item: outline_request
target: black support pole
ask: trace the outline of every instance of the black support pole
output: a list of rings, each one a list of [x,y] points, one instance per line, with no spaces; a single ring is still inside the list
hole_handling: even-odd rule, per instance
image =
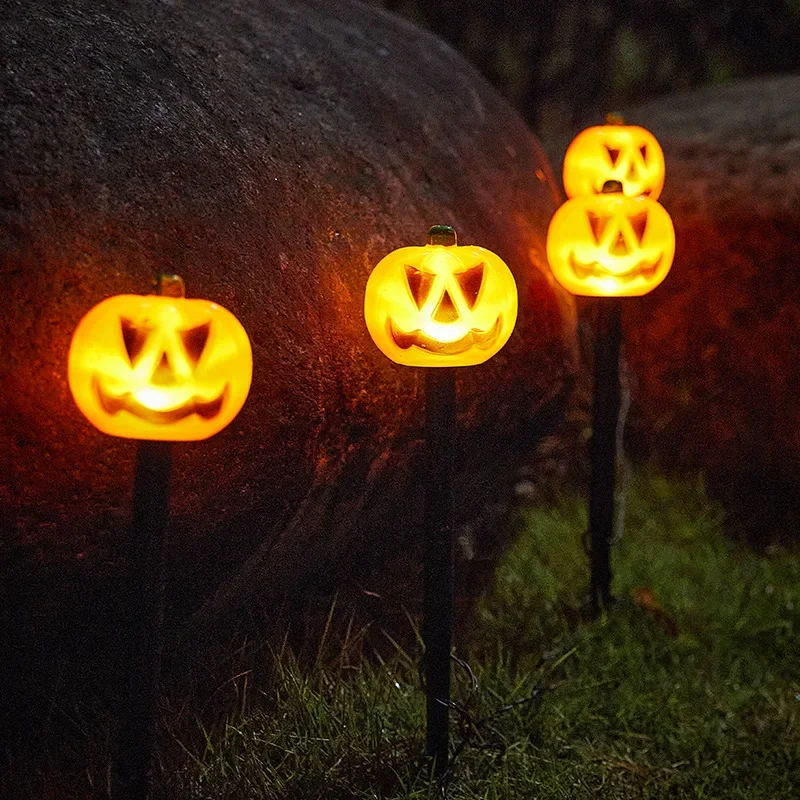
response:
[[[620,298],[601,297],[596,300],[596,321],[594,333],[594,384],[592,434],[590,443],[591,471],[589,525],[591,582],[590,596],[592,616],[597,617],[611,602],[611,579],[610,548],[614,521],[617,425],[620,403],[619,358],[622,337]]]
[[[127,595],[129,618],[121,627],[129,632],[123,647],[125,658],[125,704],[121,717],[118,737],[112,760],[111,800],[147,800],[150,790],[150,774],[153,758],[163,632],[166,551],[169,515],[168,509],[172,446],[170,442],[142,441],[138,444],[133,502],[133,518],[130,532]]]
[[[424,572],[424,601],[422,633],[425,650],[426,705],[426,752],[433,760],[434,773],[439,777],[446,772],[448,765],[450,680],[451,676],[450,655],[452,640],[454,592],[454,569],[452,527],[452,473],[456,426],[456,375],[453,367],[426,368],[426,419],[425,423],[426,455],[425,533],[426,541]]]

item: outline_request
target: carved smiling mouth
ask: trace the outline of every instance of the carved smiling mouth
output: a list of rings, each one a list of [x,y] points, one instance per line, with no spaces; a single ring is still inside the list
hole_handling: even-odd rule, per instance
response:
[[[494,325],[487,331],[472,329],[459,339],[452,342],[441,342],[432,338],[419,329],[408,333],[399,329],[391,319],[387,321],[387,329],[392,339],[400,349],[406,350],[414,346],[432,353],[447,355],[457,355],[474,348],[481,350],[486,350],[492,347],[499,335],[502,327],[502,316],[498,316]]]
[[[635,196],[642,196],[649,197],[652,193],[652,188],[644,188],[639,191],[635,192]],[[594,193],[598,195],[603,194],[603,187],[606,182],[604,178],[600,183],[595,185],[595,191]]]
[[[643,260],[624,273],[613,273],[597,262],[583,263],[578,261],[571,252],[568,261],[573,272],[578,279],[585,280],[592,277],[596,277],[598,273],[602,276],[610,276],[623,282],[632,280],[638,277],[649,279],[653,277],[660,266],[663,256],[659,256],[654,263]]]
[[[218,397],[209,401],[205,401],[195,396],[177,408],[165,410],[154,410],[135,400],[130,391],[116,397],[105,390],[96,376],[92,378],[93,387],[101,405],[105,412],[112,416],[124,410],[144,421],[159,425],[173,424],[193,414],[207,420],[212,419],[218,415],[227,396],[229,388],[227,384]]]

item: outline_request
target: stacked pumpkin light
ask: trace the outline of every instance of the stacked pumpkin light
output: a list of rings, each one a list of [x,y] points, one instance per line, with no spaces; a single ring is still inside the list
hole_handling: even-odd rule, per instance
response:
[[[455,230],[447,225],[432,226],[425,247],[404,247],[389,254],[372,270],[365,291],[365,322],[376,345],[392,362],[425,369],[426,386],[425,455],[426,464],[424,593],[422,634],[425,651],[426,705],[426,752],[433,760],[434,772],[441,777],[448,768],[450,681],[450,653],[452,641],[454,576],[452,529],[452,467],[456,425],[456,368],[484,363],[502,348],[514,329],[517,313],[517,291],[513,276],[505,263],[495,254],[479,246],[458,246]]]
[[[112,761],[112,800],[145,800],[149,794],[149,775],[154,745],[154,723],[160,667],[164,597],[164,580],[172,442],[203,440],[220,431],[238,414],[248,395],[252,374],[252,354],[249,340],[241,324],[229,311],[210,301],[184,298],[184,282],[174,274],[156,277],[156,295],[120,295],[103,300],[83,317],[74,333],[69,351],[68,382],[77,406],[95,427],[109,435],[138,440],[130,542],[127,608],[131,628],[129,638],[122,643],[125,653],[127,703]]]
[[[593,422],[590,450],[592,469],[589,517],[592,611],[596,615],[611,602],[610,545],[613,527],[616,455],[616,431],[620,402],[619,359],[622,340],[621,298],[644,295],[663,282],[671,266],[675,249],[675,233],[670,216],[657,201],[664,183],[665,166],[663,152],[655,137],[643,128],[625,125],[619,117],[610,117],[606,125],[589,128],[576,136],[565,154],[563,176],[565,189],[569,199],[557,210],[548,228],[547,256],[555,278],[572,294],[595,297]]]

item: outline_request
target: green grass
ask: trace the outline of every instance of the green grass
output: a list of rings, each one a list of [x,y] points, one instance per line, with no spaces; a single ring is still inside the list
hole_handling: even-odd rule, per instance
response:
[[[475,690],[465,669],[456,667],[455,699],[469,711],[453,738],[455,747],[467,736],[473,744],[460,752],[446,795],[454,800],[515,798],[703,798],[788,800],[800,796],[800,556],[788,553],[759,556],[725,537],[721,513],[706,498],[701,484],[676,482],[645,473],[632,480],[626,501],[626,533],[614,550],[615,592],[620,602],[599,622],[581,622],[580,608],[589,575],[580,540],[586,524],[583,502],[567,496],[553,508],[533,508],[518,512],[516,538],[498,567],[495,583],[476,611],[468,657],[479,687]],[[201,747],[188,747],[186,764],[172,777],[181,796],[196,798],[272,798],[286,800],[402,799],[442,797],[419,759],[424,723],[416,662],[400,648],[390,659],[354,667],[345,660],[301,670],[286,652],[280,655],[273,686],[251,696],[225,721],[203,731]],[[547,691],[529,701],[539,686]]]

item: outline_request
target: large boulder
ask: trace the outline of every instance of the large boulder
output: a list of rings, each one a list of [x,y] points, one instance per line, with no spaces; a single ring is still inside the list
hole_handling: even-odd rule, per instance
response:
[[[677,248],[673,269],[662,287],[626,308],[628,355],[636,380],[630,427],[636,444],[668,466],[705,471],[713,491],[729,505],[739,523],[764,545],[777,535],[796,536],[800,515],[800,279],[800,75],[748,81],[661,99],[626,113],[629,120],[652,130],[663,145],[668,169],[662,201],[675,221]]]
[[[542,412],[563,396],[573,370],[574,306],[549,276],[543,242],[558,196],[541,147],[512,109],[450,47],[398,18],[350,0],[290,0],[118,3],[111,0],[6,1],[0,31],[0,278],[4,299],[0,333],[0,429],[2,549],[0,606],[9,627],[30,623],[23,609],[52,596],[53,614],[65,614],[56,584],[65,574],[81,612],[92,613],[123,565],[121,545],[127,535],[136,444],[99,434],[76,410],[65,380],[70,335],[85,312],[108,295],[146,291],[155,270],[179,272],[190,296],[213,298],[239,316],[252,341],[255,365],[251,394],[237,420],[209,441],[176,446],[172,490],[174,609],[188,613],[210,596],[209,620],[251,598],[330,586],[377,567],[411,547],[419,524],[422,382],[418,371],[393,365],[374,348],[363,321],[363,292],[372,265],[393,248],[422,242],[431,223],[453,224],[462,243],[478,243],[498,253],[510,266],[519,285],[520,311],[516,333],[496,359],[460,375],[458,493],[461,518],[479,516],[552,423]]]

